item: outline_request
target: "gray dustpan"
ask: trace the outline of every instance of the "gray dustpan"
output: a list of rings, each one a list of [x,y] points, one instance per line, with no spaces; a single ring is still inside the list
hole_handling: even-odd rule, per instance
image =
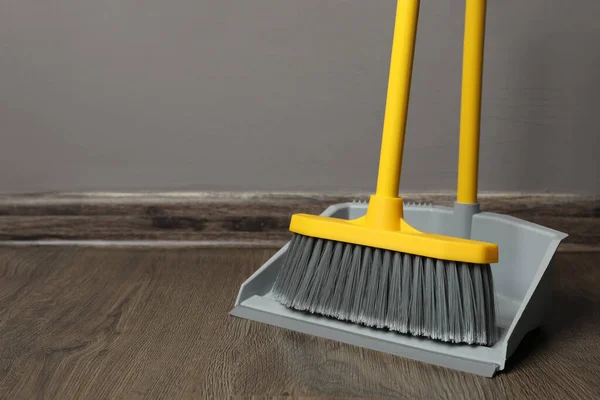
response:
[[[451,344],[363,326],[289,309],[276,302],[269,295],[288,248],[287,244],[243,283],[238,294],[232,315],[280,327],[429,363],[489,377],[505,367],[506,360],[510,357],[526,334],[541,325],[544,312],[550,301],[551,287],[550,273],[553,257],[559,244],[567,235],[557,231],[509,216],[493,213],[483,212],[473,215],[471,233],[471,239],[499,244],[499,262],[492,266],[497,302],[497,323],[501,332],[499,341],[492,347]],[[453,209],[439,206],[406,204],[404,208],[404,218],[415,228],[426,232],[443,234],[452,236],[456,226]],[[321,215],[344,219],[354,219],[366,214],[367,203],[345,203],[331,206]]]

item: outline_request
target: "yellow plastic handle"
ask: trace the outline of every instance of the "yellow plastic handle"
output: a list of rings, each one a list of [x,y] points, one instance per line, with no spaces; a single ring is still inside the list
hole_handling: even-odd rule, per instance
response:
[[[376,195],[383,197],[394,198],[398,197],[399,182],[402,160],[412,73],[420,0],[398,0],[388,86],[379,169]]]
[[[483,66],[486,11],[486,0],[466,0],[465,24],[463,58],[462,89],[460,135],[457,196],[457,202],[465,204],[477,204],[480,130],[481,112],[481,101]]]

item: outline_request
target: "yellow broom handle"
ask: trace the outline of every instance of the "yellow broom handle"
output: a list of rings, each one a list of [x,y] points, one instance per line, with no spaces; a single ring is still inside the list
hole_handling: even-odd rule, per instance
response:
[[[420,0],[398,0],[397,7],[391,60],[383,132],[378,178],[376,194],[383,197],[398,197],[399,181],[401,168],[411,81]]]
[[[457,202],[465,204],[477,204],[479,150],[480,132],[483,61],[486,11],[486,0],[466,0],[466,5],[463,60],[460,136],[457,197]]]

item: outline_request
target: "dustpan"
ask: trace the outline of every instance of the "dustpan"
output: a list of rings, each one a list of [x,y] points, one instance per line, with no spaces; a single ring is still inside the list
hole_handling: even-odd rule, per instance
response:
[[[242,284],[231,315],[284,328],[449,368],[489,377],[504,369],[507,361],[526,334],[540,326],[551,297],[551,286],[552,260],[559,244],[568,235],[557,231],[513,217],[489,212],[480,212],[472,217],[471,239],[499,244],[499,262],[492,267],[497,303],[497,323],[500,334],[499,339],[493,347],[451,344],[368,327],[288,309],[271,298],[270,292],[283,261],[289,244],[285,245]],[[425,205],[406,204],[404,210],[405,220],[417,229],[427,232],[451,235],[455,227],[454,210],[448,207]],[[344,203],[330,206],[321,215],[352,220],[364,215],[367,209],[367,203]]]

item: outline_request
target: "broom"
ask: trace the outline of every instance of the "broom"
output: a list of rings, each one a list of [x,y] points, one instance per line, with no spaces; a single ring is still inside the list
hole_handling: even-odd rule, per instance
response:
[[[354,220],[347,220],[303,214],[292,215],[290,231],[294,233],[271,293],[274,299],[287,307],[378,328],[454,343],[492,345],[497,339],[493,284],[490,263],[498,262],[498,248],[495,244],[420,232],[409,225],[403,218],[403,202],[398,193],[419,7],[419,0],[398,0],[377,187],[376,193],[371,196],[366,215]]]

